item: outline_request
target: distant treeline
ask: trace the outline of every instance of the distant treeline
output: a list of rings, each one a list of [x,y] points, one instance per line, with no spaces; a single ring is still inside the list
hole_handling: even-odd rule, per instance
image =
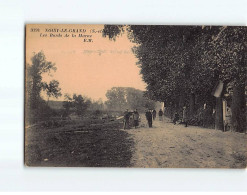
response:
[[[109,90],[108,90],[106,94],[107,100],[105,103],[108,109],[111,110],[122,111],[126,109],[132,110],[136,109],[141,112],[143,112],[147,109],[155,109],[155,101],[151,100],[145,96],[143,91],[134,88],[128,87],[114,87]]]
[[[120,113],[124,112],[125,109],[129,109],[132,110],[137,109],[141,112],[147,109],[155,109],[155,102],[151,100],[144,96],[144,92],[140,90],[132,88],[126,87],[114,87],[108,90],[106,94],[107,100],[108,101],[104,102],[100,99],[95,101],[87,97],[83,94],[64,94],[64,101],[58,101],[50,100],[51,97],[56,98],[62,96],[58,81],[53,80],[49,83],[44,82],[42,79],[43,73],[51,73],[52,71],[56,71],[55,63],[46,60],[45,54],[41,50],[41,52],[36,53],[32,56],[31,61],[32,63],[26,65],[26,83],[25,92],[26,90],[25,109],[26,113],[25,118],[27,123],[35,123],[41,121],[48,120],[52,117],[67,117],[71,114],[75,114],[80,117],[90,116],[94,117],[98,117],[108,111]],[[46,92],[47,98],[45,101],[41,96],[42,91]]]

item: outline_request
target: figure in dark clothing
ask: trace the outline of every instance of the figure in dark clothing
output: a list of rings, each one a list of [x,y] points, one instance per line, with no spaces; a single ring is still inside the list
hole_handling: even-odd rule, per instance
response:
[[[129,122],[130,114],[127,108],[126,111],[124,113],[124,129],[129,129],[130,127],[129,126]]]
[[[133,112],[134,126],[136,129],[139,125],[139,114],[136,108],[134,112]]]
[[[176,112],[174,116],[174,121],[173,119],[174,126],[179,119],[179,114]]]
[[[183,116],[182,120],[185,125],[186,128],[188,125],[188,117],[187,108],[185,105],[183,108]]]
[[[156,110],[153,110],[152,114],[153,116],[153,120],[155,120],[156,116]]]
[[[163,113],[162,109],[160,109],[158,115],[159,113],[159,120],[162,121],[163,119]]]
[[[148,111],[147,111],[145,115],[146,115],[146,118],[148,122],[149,127],[151,128],[152,126],[152,119],[153,115],[152,117],[152,111],[150,110]]]

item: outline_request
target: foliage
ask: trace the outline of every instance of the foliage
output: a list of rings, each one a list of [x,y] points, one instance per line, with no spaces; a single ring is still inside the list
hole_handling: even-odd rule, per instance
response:
[[[45,103],[45,102],[41,97],[41,90],[43,89],[47,90],[47,94],[49,97],[53,96],[57,97],[61,95],[58,81],[53,80],[48,84],[42,81],[42,76],[44,73],[48,73],[48,74],[52,71],[56,71],[55,63],[46,60],[46,58],[42,50],[41,52],[36,53],[35,52],[31,58],[31,64],[27,64],[26,71],[27,69],[26,76],[26,98],[27,118],[45,118],[49,116],[50,116],[51,110]]]
[[[71,108],[73,108],[77,115],[82,116],[86,111],[92,103],[91,100],[88,99],[83,97],[82,95],[73,94],[73,96],[72,98],[69,94],[65,94],[65,101],[63,102],[63,106],[65,110],[65,113],[63,113],[67,116],[68,115]]]
[[[144,109],[154,109],[155,107],[155,102],[145,97],[143,91],[134,88],[126,87],[114,87],[107,91],[106,96],[108,100],[106,102],[107,107],[111,110],[115,110],[122,111],[126,109],[133,109],[131,110],[137,109],[140,111],[144,111]]]
[[[97,111],[102,111],[104,108],[104,104],[102,100],[103,99],[100,99],[96,101],[91,100],[90,99],[91,103],[88,109],[90,110]]]
[[[48,97],[49,99],[52,96],[56,98],[60,97],[62,95],[60,91],[61,91],[61,88],[59,88],[59,82],[55,80],[53,80],[49,82],[51,83],[47,84],[46,82],[44,82],[42,88],[43,86],[44,91],[45,90]]]
[[[220,80],[224,81],[225,87],[229,82],[233,85],[241,85],[243,89],[245,85],[247,68],[246,64],[247,28],[243,27],[207,26],[151,26],[133,25],[123,26],[105,25],[103,36],[109,36],[109,38],[115,40],[120,33],[126,31],[130,40],[136,44],[132,51],[138,59],[138,65],[141,69],[142,78],[147,84],[147,90],[146,95],[151,99],[165,102],[166,106],[177,110],[186,105],[196,104],[196,108],[201,108],[206,102],[209,106],[214,107],[216,103],[212,103],[213,98],[211,93],[216,83]],[[191,95],[195,97],[195,102],[189,102]],[[246,110],[242,108],[239,114],[244,115]],[[245,103],[243,102],[237,106],[245,107]]]
[[[65,110],[63,115],[66,116],[68,116],[71,108],[73,107],[73,104],[72,99],[69,94],[65,93],[67,94],[64,95],[65,101],[63,101],[63,105],[64,109]]]
[[[127,104],[126,99],[125,93],[125,89],[121,87],[115,87],[111,88],[111,90],[108,90],[106,94],[107,99],[106,104],[109,109],[113,109],[122,110],[126,109]]]
[[[27,81],[27,86],[28,98],[30,105],[31,108],[36,108],[41,98],[40,95],[42,89],[44,85],[44,84],[42,81],[42,74],[47,72],[50,73],[53,69],[53,71],[57,71],[56,70],[55,64],[49,61],[47,61],[43,51],[41,51],[37,53],[34,53],[31,59],[32,64],[27,64],[27,73],[26,77]]]

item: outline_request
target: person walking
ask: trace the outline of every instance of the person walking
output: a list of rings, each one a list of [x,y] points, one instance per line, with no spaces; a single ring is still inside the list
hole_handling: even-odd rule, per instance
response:
[[[136,108],[135,111],[133,113],[134,124],[135,130],[139,125],[139,114]]]
[[[146,115],[146,119],[147,119],[149,127],[150,129],[152,126],[152,116],[153,118],[152,114],[152,110],[150,109],[151,110],[147,111],[145,115]]]
[[[159,121],[162,121],[163,119],[163,113],[162,109],[160,109],[158,115],[159,113]]]
[[[183,116],[182,120],[185,125],[185,127],[188,127],[188,125],[187,122],[188,124],[187,118],[188,120],[187,114],[188,116],[187,112],[187,108],[185,105],[183,108]]]
[[[176,123],[179,119],[179,115],[176,111],[174,117],[173,122],[175,126]]]
[[[156,110],[154,109],[152,113],[153,117],[153,120],[155,120],[156,116]]]
[[[127,108],[126,111],[124,113],[124,129],[129,129],[129,122],[130,114]]]

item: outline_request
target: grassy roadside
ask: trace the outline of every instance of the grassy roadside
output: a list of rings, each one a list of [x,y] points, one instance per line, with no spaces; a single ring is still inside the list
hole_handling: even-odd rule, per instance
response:
[[[79,123],[66,125],[63,127],[48,129],[44,129],[40,126],[36,126],[26,129],[25,152],[25,164],[28,166],[50,166],[63,167],[67,166],[72,167],[126,167],[130,166],[131,152],[131,148],[133,144],[133,140],[129,138],[128,133],[120,130],[123,124],[119,121],[111,121],[111,122],[99,124],[91,124],[83,125]]]

